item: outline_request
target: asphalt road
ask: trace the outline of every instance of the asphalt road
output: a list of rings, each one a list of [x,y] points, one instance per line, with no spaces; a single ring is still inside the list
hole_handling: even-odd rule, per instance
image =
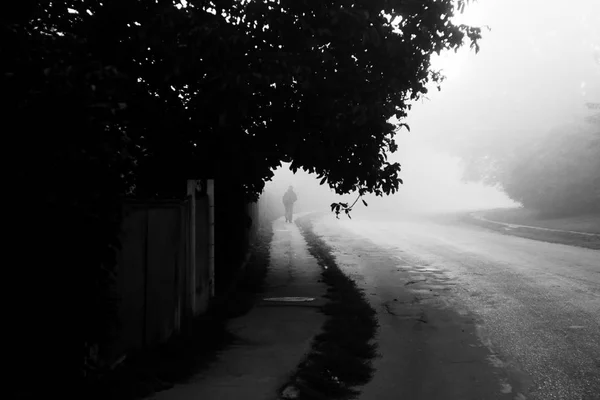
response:
[[[439,221],[381,221],[336,219],[330,216],[314,221],[314,230],[332,246],[339,265],[358,282],[379,314],[380,328],[378,339],[380,357],[375,360],[376,373],[372,381],[364,388],[360,399],[462,399],[566,399],[600,399],[600,251],[543,242],[506,235],[451,220]]]

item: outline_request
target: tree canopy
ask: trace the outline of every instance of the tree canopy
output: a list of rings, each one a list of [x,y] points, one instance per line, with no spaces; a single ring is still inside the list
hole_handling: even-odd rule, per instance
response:
[[[399,183],[399,164],[387,162],[386,153],[395,151],[393,116],[401,121],[410,108],[410,101],[425,95],[427,81],[441,82],[442,76],[429,68],[432,53],[460,47],[467,36],[476,47],[480,29],[452,24],[451,17],[465,6],[463,1],[442,0],[287,1],[253,0],[208,1],[74,0],[39,2],[3,25],[4,37],[13,44],[3,48],[3,59],[10,60],[3,76],[19,113],[43,112],[47,115],[78,115],[72,126],[85,127],[75,142],[92,140],[110,154],[122,154],[113,164],[133,161],[125,169],[137,166],[136,187],[143,194],[159,193],[161,176],[167,185],[176,178],[225,176],[242,184],[252,199],[256,197],[281,161],[291,161],[291,168],[313,172],[340,194],[359,190],[377,194],[395,192]],[[58,119],[52,141],[60,141],[57,135],[65,136],[64,119]],[[100,133],[92,139],[94,129]]]

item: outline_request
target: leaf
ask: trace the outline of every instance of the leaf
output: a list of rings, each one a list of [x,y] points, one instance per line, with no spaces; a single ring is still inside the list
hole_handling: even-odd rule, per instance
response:
[[[410,126],[408,124],[404,123],[402,123],[398,124],[398,126],[399,128],[404,127],[410,132]]]
[[[367,202],[363,199],[362,202],[365,206],[368,206]]]

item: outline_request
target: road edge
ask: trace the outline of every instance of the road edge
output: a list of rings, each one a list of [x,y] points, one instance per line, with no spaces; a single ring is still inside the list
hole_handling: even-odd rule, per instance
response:
[[[312,220],[318,217],[321,213],[311,213],[295,219],[297,224],[311,254],[322,268],[322,278],[328,287],[327,302],[322,308],[322,312],[328,317],[320,333],[312,341],[310,350],[287,382],[279,391],[279,398],[284,399],[331,399],[346,399],[355,398],[360,391],[358,387],[365,385],[372,379],[374,372],[372,361],[377,355],[374,340],[378,330],[377,312],[372,308],[361,289],[337,265],[331,249],[312,229]]]
[[[589,233],[556,230],[530,226],[511,224],[490,220],[474,212],[464,213],[461,219],[467,223],[489,229],[503,234],[521,237],[534,240],[586,248],[594,250],[600,250],[600,235]]]

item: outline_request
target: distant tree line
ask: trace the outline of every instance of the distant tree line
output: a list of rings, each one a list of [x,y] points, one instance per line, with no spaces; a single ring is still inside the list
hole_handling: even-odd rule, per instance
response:
[[[589,115],[580,123],[568,123],[537,135],[531,135],[529,139],[514,141],[506,146],[491,146],[494,148],[471,150],[471,154],[464,157],[466,168],[465,179],[472,181],[477,181],[499,187],[512,199],[526,207],[550,216],[577,215],[600,212],[600,111],[600,103],[588,103]]]

